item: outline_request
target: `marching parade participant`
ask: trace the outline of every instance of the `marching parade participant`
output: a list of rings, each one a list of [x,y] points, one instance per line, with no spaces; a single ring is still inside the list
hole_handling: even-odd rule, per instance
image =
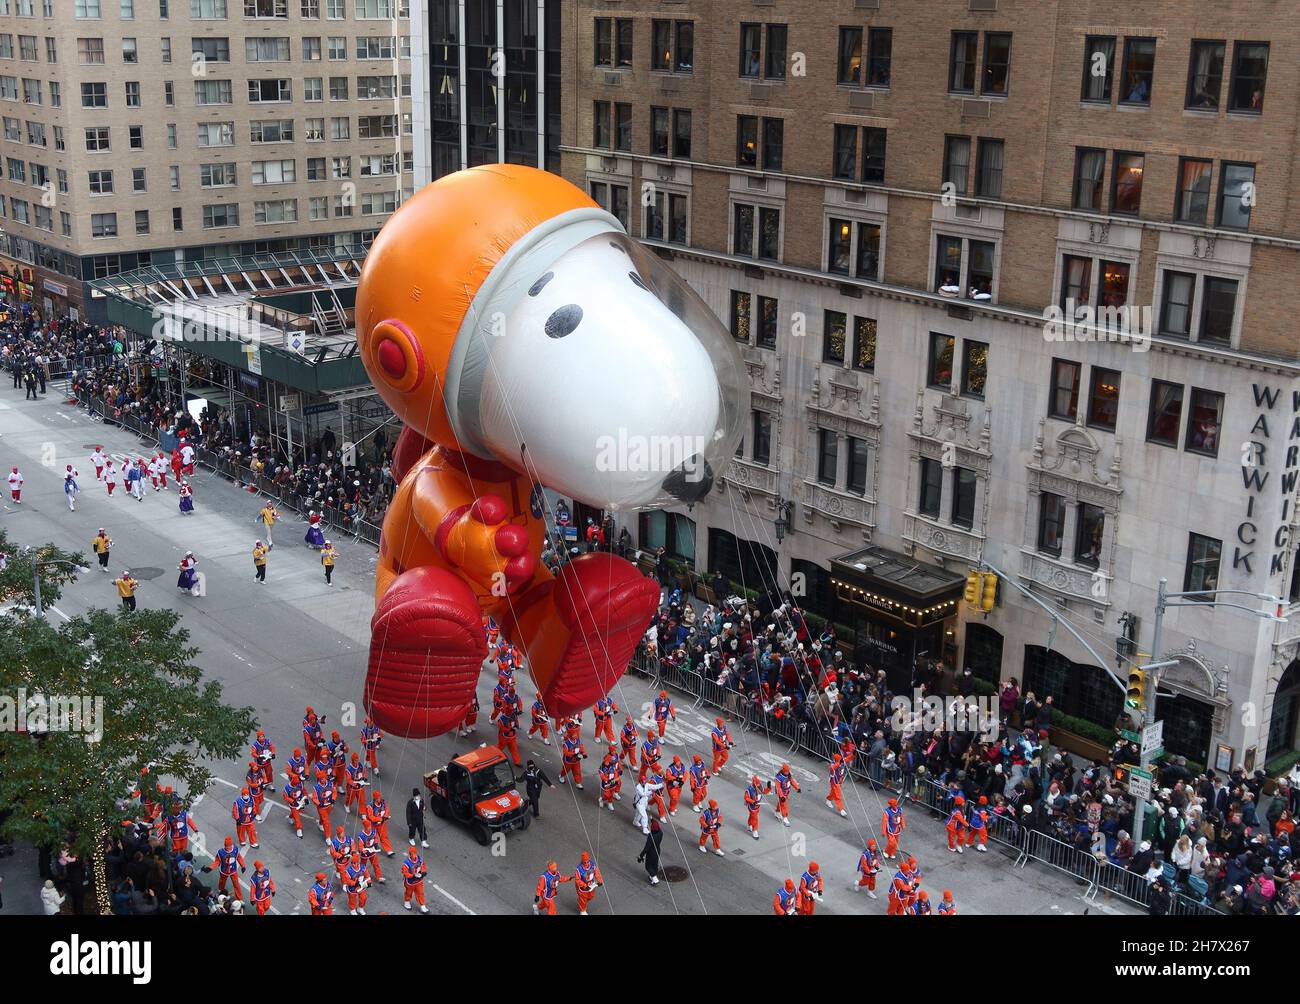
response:
[[[7,478],[12,501],[17,504],[21,504],[21,494],[23,485],[25,480],[19,471],[18,466],[13,466],[10,473]]]
[[[928,894],[925,890],[918,890],[915,897],[912,902],[905,910],[905,915],[931,915],[932,911],[929,901]]]
[[[550,745],[549,732],[549,718],[542,699],[540,692],[530,708],[531,724],[527,734],[530,739],[536,732],[540,731],[543,745]]]
[[[325,835],[327,845],[330,839],[330,811],[335,801],[335,791],[331,778],[317,780],[313,786],[311,799],[318,811],[318,826]]]
[[[223,847],[218,849],[212,865],[204,866],[201,870],[209,873],[215,866],[218,872],[218,893],[224,893],[228,879],[232,882],[235,899],[243,899],[238,873],[248,871],[240,848],[236,847],[231,837],[226,836]]]
[[[515,767],[522,766],[518,751],[518,736],[519,718],[514,706],[504,706],[498,711],[493,711],[497,719],[498,735],[498,746],[504,753],[508,753]],[[568,768],[568,751],[566,742],[565,760],[561,770],[560,782],[564,784],[565,772]],[[580,783],[581,772],[579,767],[576,777]],[[513,696],[513,687],[510,692]]]
[[[108,536],[105,529],[101,527],[92,541],[92,548],[97,557],[102,572],[108,572],[109,555],[113,542]]]
[[[255,581],[265,585],[267,557],[268,550],[260,539],[255,542],[255,544],[252,555],[255,567]]]
[[[128,493],[138,501],[143,501],[142,482],[143,471],[139,462],[132,462],[128,459],[124,464],[124,475],[127,485]]]
[[[669,696],[667,690],[661,690],[658,696],[653,701],[653,715],[660,739],[664,737],[667,722],[670,717],[675,723],[676,719],[675,709]]]
[[[257,819],[261,819],[265,788],[268,786],[264,780],[261,766],[254,760],[249,760],[247,766],[245,784],[253,801]]]
[[[956,910],[952,891],[945,889],[942,894],[942,899],[935,912],[939,915],[956,915]]]
[[[368,896],[366,889],[369,883],[366,866],[358,853],[354,852],[350,856],[341,875],[343,887],[347,895],[350,915],[365,915],[365,907]]]
[[[345,766],[346,780],[345,814],[349,814],[353,803],[357,804],[359,813],[364,813],[365,807],[365,800],[363,794],[363,788],[368,785],[365,765],[360,761],[359,754],[354,751],[351,755],[351,761]]]
[[[273,548],[273,524],[281,518],[273,502],[268,498],[265,504],[255,518],[255,522],[260,521],[264,527],[264,534],[268,549]]]
[[[641,747],[642,762],[639,771],[639,778],[644,779],[650,771],[658,769],[663,747],[655,730],[647,729],[646,738]]]
[[[699,849],[702,854],[707,852],[706,843],[711,838],[714,845],[714,852],[719,856],[724,856],[725,852],[720,848],[720,830],[723,820],[716,801],[711,799],[700,815],[700,830]]]
[[[326,746],[330,759],[332,780],[337,791],[341,792],[345,791],[346,779],[346,766],[348,761],[349,747],[337,730],[331,732],[331,737]]]
[[[814,912],[814,904],[821,901],[824,889],[823,879],[817,861],[811,861],[807,869],[801,876],[799,887],[802,915],[812,916]]]
[[[246,843],[253,848],[259,847],[256,825],[258,818],[256,806],[248,788],[243,786],[232,804],[231,814],[236,826],[236,839],[241,846]]]
[[[361,733],[361,738],[366,754],[366,761],[372,773],[378,778],[380,772],[377,760],[377,754],[385,735],[374,723],[370,717],[365,717]]]
[[[558,891],[559,885],[572,880],[571,876],[559,874],[557,862],[551,861],[539,878],[536,889],[532,906],[532,911],[534,915],[546,914],[552,916],[556,914],[555,902]]]
[[[386,883],[386,879],[383,875],[378,858],[380,851],[380,844],[378,835],[369,816],[364,816],[362,822],[362,829],[356,838],[362,860],[373,870],[374,881],[381,884]]]
[[[170,465],[172,469],[175,480],[179,483],[182,481],[184,469],[179,445],[173,449],[170,459]]]
[[[886,860],[893,860],[897,854],[899,839],[906,826],[903,811],[899,806],[897,798],[890,798],[882,815],[881,828],[881,834],[885,837],[886,841],[884,856]]]
[[[577,789],[583,789],[582,778],[581,760],[586,759],[588,755],[580,737],[572,738],[565,738],[562,749],[562,764],[559,779],[560,784],[567,783],[567,777],[572,776]]]
[[[847,818],[848,814],[843,805],[842,787],[846,772],[842,754],[835,753],[829,768],[829,790],[826,800],[826,805],[837,810],[840,816]]]
[[[777,798],[775,812],[787,828],[790,824],[788,803],[791,788],[797,792],[801,792],[801,788],[793,778],[789,763],[784,763],[776,774],[770,787],[774,790]]]
[[[276,891],[275,884],[269,871],[261,860],[255,860],[253,873],[250,878],[250,898],[259,916],[265,915],[271,909],[271,900]]]
[[[106,460],[103,477],[107,492],[107,496],[111,499],[118,480],[118,476],[111,458]]]
[[[175,799],[172,803],[170,812],[163,821],[171,841],[172,855],[178,857],[188,850],[189,838],[192,832],[197,833],[198,829],[189,811],[181,805],[179,799]]]
[[[250,747],[250,754],[261,769],[263,785],[265,789],[273,788],[274,778],[273,762],[276,757],[276,749],[274,745],[267,737],[264,731],[259,729],[255,734],[255,738]]]
[[[964,811],[965,801],[963,797],[959,796],[954,799],[954,806],[945,823],[948,839],[948,849],[952,852],[963,853],[963,841],[968,825]]]
[[[914,858],[909,858],[900,862],[899,868],[891,882],[889,890],[887,915],[903,915],[916,899],[916,893],[919,888],[919,872]]]
[[[167,479],[168,463],[165,455],[160,449],[155,456],[155,461],[158,477],[160,490],[167,490]]]
[[[600,741],[603,735],[610,745],[614,745],[615,739],[612,727],[612,717],[619,712],[619,706],[607,695],[598,700],[593,709],[595,724],[595,730],[594,741]]]
[[[192,551],[187,551],[178,566],[179,574],[176,588],[196,594],[196,561]]]
[[[332,585],[332,575],[338,555],[337,551],[329,540],[326,540],[323,548],[320,553],[322,565],[324,569],[326,585]]]
[[[576,889],[579,914],[584,916],[588,915],[587,908],[595,894],[596,890],[603,886],[603,879],[596,864],[592,859],[589,852],[583,851],[578,865],[572,878]]]
[[[860,856],[857,868],[860,877],[857,882],[850,885],[855,892],[865,887],[871,900],[877,898],[875,891],[876,876],[880,870],[881,857],[879,853],[877,843],[874,839],[870,839]]]
[[[139,584],[131,575],[130,570],[124,570],[121,576],[113,581],[117,588],[124,608],[129,611],[134,611],[136,607],[135,593]]]
[[[754,839],[759,839],[758,825],[762,798],[765,793],[771,792],[772,788],[770,782],[765,788],[758,775],[753,775],[749,784],[743,794],[744,800],[748,814],[747,828]]]
[[[610,812],[614,812],[614,801],[620,798],[621,776],[623,769],[621,759],[613,754],[607,753],[600,765],[598,772],[600,778],[601,796],[601,801]]]
[[[692,810],[699,813],[707,797],[707,790],[708,780],[712,775],[705,766],[702,757],[698,754],[693,756],[693,761],[688,771],[689,782],[692,794]]]
[[[69,511],[75,511],[75,501],[80,488],[77,480],[79,473],[73,469],[71,465],[67,465],[63,481],[63,488],[66,498]]]
[[[377,837],[379,845],[388,857],[392,857],[394,853],[388,834],[388,823],[391,817],[391,811],[381,791],[376,790],[372,792],[370,803],[362,803],[361,812],[363,821],[368,822],[373,829]]]
[[[713,755],[711,774],[718,774],[728,760],[729,752],[734,746],[728,729],[722,717],[717,717],[710,735]]]
[[[194,510],[193,497],[193,491],[187,480],[182,480],[179,485],[179,511],[185,515],[191,514]]]
[[[554,785],[544,771],[538,766],[534,760],[528,759],[521,779],[524,783],[526,796],[534,818],[539,818],[540,814],[539,808],[542,785],[546,785],[548,788],[555,789]],[[429,846],[425,842],[424,846]]]
[[[300,840],[303,835],[302,811],[307,805],[307,799],[302,776],[291,772],[283,790],[283,795],[289,814],[289,818],[297,836]]]
[[[309,891],[309,904],[312,915],[331,915],[334,893],[332,884],[324,872],[317,872],[315,876],[315,883]]]
[[[160,471],[159,458],[156,452],[149,459],[146,466],[147,473],[152,487],[155,492],[160,491],[159,479]]]
[[[322,729],[323,719],[318,717],[311,706],[306,706],[303,722],[303,736],[307,762],[313,764],[317,758],[317,751],[323,743],[323,736]]]
[[[631,769],[637,769],[636,749],[639,733],[630,713],[626,718],[620,734],[620,743],[621,747],[620,760],[625,759]]]
[[[657,794],[655,783],[647,779],[639,780],[635,788],[633,807],[634,807],[634,824],[640,827],[643,833],[648,834],[650,830],[648,808],[651,797]]]
[[[91,463],[95,470],[96,474],[96,480],[100,482],[103,478],[105,466],[107,458],[101,445],[96,445],[90,459]]]
[[[425,901],[424,880],[427,875],[427,869],[420,854],[412,841],[402,865],[404,888],[404,908],[410,912],[412,897],[419,904],[420,912],[424,914],[429,913]]]
[[[646,777],[646,787],[649,794],[649,799],[654,805],[661,823],[667,823],[667,810],[662,793],[667,785],[664,773],[657,762]]]
[[[283,776],[292,783],[301,783],[305,785],[307,781],[307,760],[300,747],[294,747],[286,763],[286,770]]]
[[[988,807],[988,797],[980,794],[976,807],[971,810],[968,821],[967,832],[967,846],[974,845],[978,834],[979,843],[977,848],[977,852],[987,852],[988,824],[991,817],[991,812]]]
[[[779,916],[797,916],[801,911],[800,895],[793,880],[788,878],[775,894],[773,902],[774,913]]]
[[[686,768],[678,755],[674,755],[673,759],[666,769],[666,788],[668,795],[668,816],[675,816],[680,798],[686,783]]]
[[[179,449],[181,465],[183,473],[188,476],[193,476],[195,472],[195,452],[193,448],[183,436],[179,441]]]
[[[338,825],[333,835],[327,842],[328,852],[336,867],[336,872],[341,879],[347,863],[354,851],[354,838],[346,834],[345,827]]]
[[[325,544],[325,538],[320,527],[321,517],[313,510],[309,512],[308,529],[305,535],[304,540],[307,546],[320,550]]]
[[[464,716],[458,724],[456,730],[456,736],[461,737],[466,737],[477,731],[477,723],[480,707],[477,694],[475,694]]]

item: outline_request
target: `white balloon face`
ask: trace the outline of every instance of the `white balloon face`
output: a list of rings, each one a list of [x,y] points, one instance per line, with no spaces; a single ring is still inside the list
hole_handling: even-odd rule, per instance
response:
[[[495,455],[558,491],[610,510],[697,501],[705,495],[738,441],[745,383],[738,351],[714,315],[682,281],[624,235],[608,233],[588,239],[559,257],[537,276],[489,340],[489,354],[483,376],[478,428]]]

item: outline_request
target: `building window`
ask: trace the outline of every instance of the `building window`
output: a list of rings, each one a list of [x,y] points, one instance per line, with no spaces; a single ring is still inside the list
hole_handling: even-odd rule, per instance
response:
[[[957,296],[961,291],[962,243],[961,238],[941,236],[937,238],[935,286],[939,292]]]
[[[927,372],[927,387],[951,392],[953,385],[953,373],[955,342],[954,336],[931,332]]]
[[[107,108],[107,92],[105,83],[81,83],[81,103],[83,108]]]
[[[1192,388],[1189,409],[1185,448],[1189,452],[1211,457],[1217,457],[1224,406],[1224,394],[1198,388]]]
[[[954,470],[954,494],[950,518],[953,525],[966,529],[973,528],[977,481],[977,477],[974,471],[956,466]]]
[[[827,268],[828,272],[846,275],[850,273],[852,230],[851,224],[847,220],[830,219],[830,229]]]
[[[761,59],[761,25],[754,23],[741,23],[740,28],[740,60],[739,73],[740,77],[755,78],[760,77]]]
[[[733,338],[746,344],[750,343],[752,294],[745,292],[732,290],[730,294],[730,328]]]
[[[1183,385],[1154,379],[1152,385],[1146,441],[1174,448],[1178,445],[1184,389]]]
[[[984,400],[987,377],[988,355],[989,347],[987,343],[969,339],[963,339],[963,358],[961,395]]]
[[[981,93],[985,95],[995,95],[1004,96],[1008,93],[1011,43],[1012,37],[1011,33],[997,33],[987,32],[985,36],[984,69]]]
[[[1182,592],[1212,592],[1218,589],[1218,577],[1223,541],[1195,533],[1190,533],[1188,551],[1183,588]],[[1203,602],[1213,602],[1213,596],[1201,597],[1194,596],[1187,599]]]
[[[88,179],[90,195],[99,195],[112,194],[114,189],[113,182],[113,172],[109,170],[97,170],[89,172]]]
[[[1114,159],[1111,193],[1111,213],[1136,216],[1139,212],[1144,170],[1144,155],[1139,153],[1130,153],[1116,151]]]
[[[593,146],[600,149],[609,149],[611,145],[610,118],[610,101],[593,101]]]
[[[858,27],[840,27],[839,32],[837,83],[842,84],[858,85],[861,80],[861,73],[863,30]]]
[[[1081,100],[1087,102],[1110,103],[1116,41],[1115,36],[1088,36],[1085,40]]]
[[[758,300],[758,319],[757,342],[759,347],[775,350],[777,343],[779,316],[777,298],[759,295]]]
[[[847,440],[847,472],[846,487],[849,492],[861,495],[866,495],[869,454],[868,444],[860,438],[849,436]]]
[[[142,235],[150,233],[149,210],[137,210],[135,213],[135,232]]]
[[[1002,194],[1003,161],[1004,143],[999,139],[979,138],[975,182],[976,196],[981,198],[1000,199]]]
[[[1229,89],[1229,112],[1260,114],[1263,107],[1269,52],[1269,42],[1243,42],[1239,41],[1234,44],[1232,77]]]
[[[780,211],[774,208],[764,207],[759,207],[758,214],[758,242],[757,255],[759,259],[775,261],[779,260],[780,250]]]
[[[693,72],[693,44],[694,22],[687,20],[675,21],[675,36],[676,44],[674,64],[675,72]]]
[[[858,278],[879,282],[881,229],[880,225],[859,222],[857,228],[856,274]]]
[[[949,78],[949,92],[975,93],[976,53],[978,41],[978,32],[954,31],[951,36]]]
[[[628,103],[614,103],[614,144],[616,150],[630,152],[632,148],[632,105]]]
[[[847,315],[843,312],[831,310],[824,310],[823,362],[843,366],[845,359],[847,331]]]
[[[1130,265],[1125,263],[1102,261],[1100,271],[1099,304],[1103,307],[1122,307],[1128,304]]]
[[[1222,86],[1226,46],[1224,41],[1192,41],[1191,48],[1185,106],[1190,109],[1200,109],[1215,110],[1219,108]]]
[[[691,135],[692,115],[690,110],[673,109],[673,158],[689,159],[691,155]]]
[[[852,368],[864,371],[874,371],[877,346],[877,319],[855,316],[853,332]]]
[[[1229,346],[1231,342],[1238,287],[1237,280],[1206,276],[1202,292],[1203,304],[1200,329],[1197,337],[1198,342]]]
[[[92,238],[110,238],[118,236],[116,213],[99,213],[91,215]]]
[[[834,136],[833,175],[836,179],[857,181],[857,154],[856,147],[858,128],[854,126],[836,124],[834,128]]]
[[[737,203],[734,207],[733,214],[733,253],[742,256],[753,257],[753,250],[755,219],[755,206]]]
[[[921,515],[935,519],[939,518],[941,508],[943,468],[939,462],[930,458],[921,458],[920,463],[920,489],[918,501],[918,511]]]
[[[1251,210],[1256,198],[1255,179],[1255,164],[1223,162],[1221,169],[1218,209],[1218,225],[1223,228],[1248,230],[1250,222]]]
[[[1134,105],[1150,105],[1156,43],[1155,38],[1125,38],[1123,72],[1123,84],[1120,96],[1120,103]]]
[[[1192,274],[1167,270],[1163,274],[1163,294],[1160,315],[1160,331],[1162,335],[1186,339],[1190,338],[1192,315],[1196,277]]]
[[[1179,158],[1179,181],[1176,195],[1175,220],[1179,222],[1204,225],[1208,222],[1208,210],[1212,165],[1212,161],[1187,158]]]
[[[1078,148],[1076,154],[1073,205],[1073,209],[1097,212],[1102,210],[1101,197],[1106,155],[1105,150]]]
[[[755,410],[753,416],[752,461],[765,466],[770,464],[772,421],[771,415],[766,412]]]
[[[764,118],[762,122],[763,132],[762,166],[764,171],[781,171],[783,164],[783,120],[776,118]]]
[[[1091,427],[1114,431],[1116,427],[1117,421],[1121,374],[1117,371],[1094,366],[1091,370],[1091,385],[1087,423]]]
[[[883,184],[885,180],[885,170],[887,129],[875,127],[864,127],[864,131],[862,181],[868,183]]]
[[[125,103],[127,107],[141,107],[141,97],[140,82],[129,81],[124,83],[125,91]]]
[[[990,301],[992,297],[996,246],[990,242],[939,235],[936,239],[935,279],[936,291],[947,296],[961,296],[964,287],[966,297],[978,301]],[[963,270],[965,283],[963,287]]]
[[[736,166],[753,168],[758,166],[758,117],[750,115],[739,115],[737,119]]]
[[[615,60],[618,68],[631,68],[633,64],[634,21],[629,18],[620,18],[615,21]]]
[[[669,153],[669,126],[670,120],[669,109],[661,107],[651,107],[650,140],[650,151],[651,155],[667,157]]]
[[[1093,259],[1069,255],[1063,257],[1061,293],[1061,306],[1067,317],[1073,317],[1073,307],[1091,304],[1092,270]]]
[[[785,79],[786,69],[788,26],[781,24],[768,24],[766,28],[767,46],[764,75],[768,79]]]
[[[945,137],[945,147],[943,181],[945,185],[951,184],[955,195],[964,197],[967,193],[967,184],[970,155],[970,140],[967,136],[949,136]]]
[[[1063,497],[1045,492],[1040,495],[1038,520],[1037,551],[1057,557],[1061,555],[1066,515],[1066,505]]]
[[[651,51],[651,70],[669,71],[673,66],[672,21],[654,19],[651,23],[652,38]]]
[[[595,17],[594,22],[594,66],[613,68],[613,23],[611,18],[605,17]]]
[[[1049,396],[1049,417],[1072,422],[1076,420],[1081,376],[1081,364],[1059,359],[1053,359],[1051,367],[1051,384]]]
[[[1101,507],[1092,504],[1080,502],[1077,507],[1076,534],[1074,546],[1074,563],[1094,569],[1099,567],[1104,538],[1105,512]]]
[[[818,482],[833,488],[837,483],[838,457],[838,435],[834,430],[818,429]]]

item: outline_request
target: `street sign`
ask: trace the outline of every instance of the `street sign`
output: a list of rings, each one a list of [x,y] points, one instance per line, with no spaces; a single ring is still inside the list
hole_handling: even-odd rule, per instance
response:
[[[336,403],[326,403],[322,404],[309,405],[303,408],[303,416],[311,416],[335,412],[339,410],[339,405]]]
[[[1139,739],[1139,734],[1135,732],[1126,730],[1120,730],[1120,737],[1131,742],[1137,742]]]
[[[1134,768],[1129,772],[1128,783],[1129,792],[1136,797],[1149,800],[1152,794],[1152,783],[1154,778],[1152,773]]]
[[[284,393],[280,399],[280,410],[286,412],[296,410],[300,405],[300,395],[296,393]]]
[[[1157,755],[1153,752],[1162,746],[1163,734],[1163,721],[1157,721],[1144,727],[1142,735],[1141,750],[1144,757]]]

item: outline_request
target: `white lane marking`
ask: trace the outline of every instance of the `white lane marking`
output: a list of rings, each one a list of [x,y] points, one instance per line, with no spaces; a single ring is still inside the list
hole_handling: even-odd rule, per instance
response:
[[[476,915],[474,911],[436,884],[432,884],[432,888],[466,913],[470,915]]]
[[[241,789],[243,785],[234,784],[220,777],[213,777],[212,780],[233,789],[237,790]],[[268,804],[281,809],[287,813],[289,810],[284,806],[272,799],[264,796],[263,801]]]
[[[60,417],[67,421],[72,422],[73,420],[67,415],[62,412],[56,412]]]
[[[57,614],[66,621],[70,621],[70,617],[56,606],[50,605],[44,609],[50,610]]]

